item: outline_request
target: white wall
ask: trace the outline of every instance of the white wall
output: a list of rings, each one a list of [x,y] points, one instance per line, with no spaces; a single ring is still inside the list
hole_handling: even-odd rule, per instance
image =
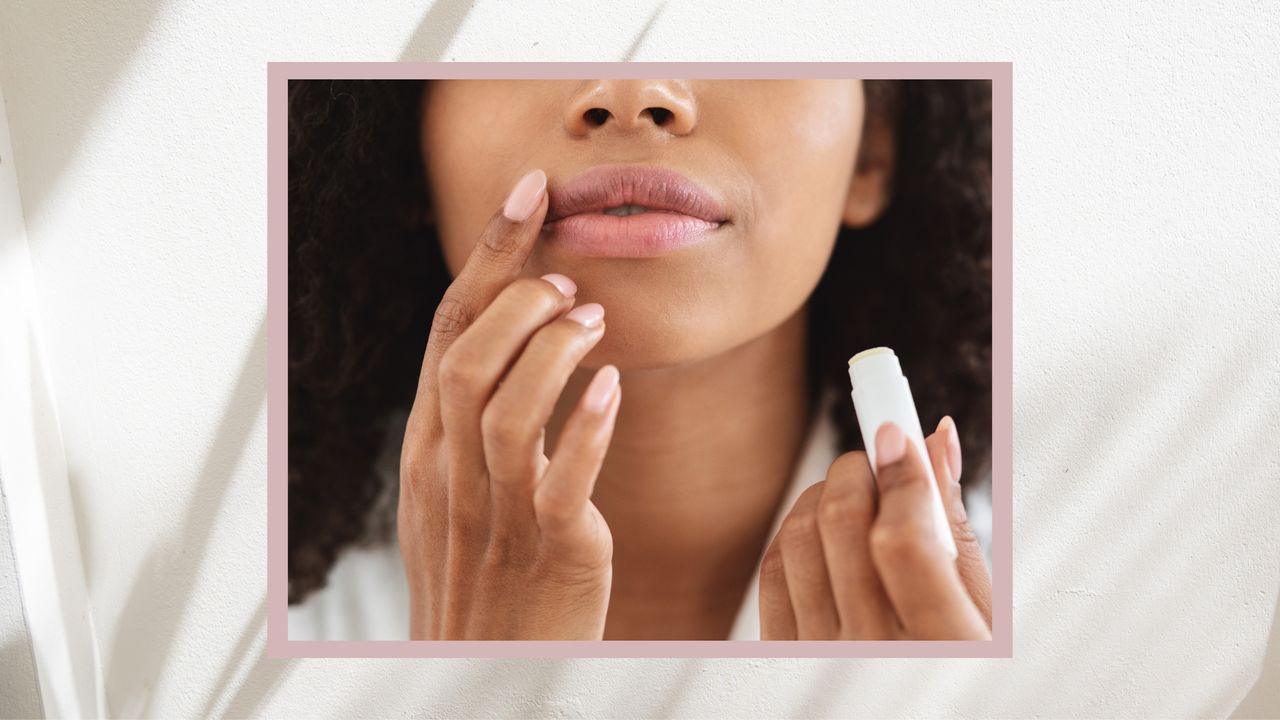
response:
[[[0,498],[0,669],[0,718],[38,717],[43,713],[33,651],[18,580],[16,561],[11,547],[10,526],[5,498]]]
[[[46,356],[13,152],[2,96],[0,91],[0,505],[0,618],[0,670],[0,717],[85,717],[98,715],[104,703],[95,637],[53,388]]]
[[[23,402],[20,411],[18,395],[26,390],[29,373],[14,367],[19,361],[25,366],[29,361],[26,337],[20,343],[13,335],[27,335],[28,307],[18,299],[30,296],[30,265],[26,250],[26,234],[22,223],[20,202],[2,96],[0,91],[0,669],[0,718],[34,717],[42,713],[33,649],[19,581],[18,562],[13,549],[13,530],[8,511],[10,482],[16,483],[18,472],[9,439],[16,434],[16,420],[30,402]],[[20,420],[25,426],[31,424],[28,414]]]
[[[549,3],[446,0],[365,5],[314,0],[215,9],[184,2],[138,2],[127,8],[79,0],[53,5],[33,0],[0,5],[0,83],[7,98],[35,279],[111,713],[115,715],[700,714],[1226,715],[1245,694],[1259,671],[1280,585],[1280,452],[1280,265],[1273,254],[1280,218],[1277,199],[1280,16],[1265,4],[1165,10],[1097,3],[1053,4],[992,3],[936,16],[913,4],[885,12],[854,3],[809,8],[772,2],[593,3],[554,14]],[[269,60],[617,60],[1012,60],[1015,64],[1015,659],[983,661],[836,660],[274,661],[262,658],[265,581],[265,62]]]

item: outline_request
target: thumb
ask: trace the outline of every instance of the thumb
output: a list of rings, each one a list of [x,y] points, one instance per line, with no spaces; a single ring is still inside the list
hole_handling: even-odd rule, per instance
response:
[[[990,627],[991,623],[991,580],[979,540],[970,527],[962,496],[959,474],[961,467],[961,449],[958,432],[953,419],[948,415],[941,420],[935,432],[926,439],[926,445],[957,548],[957,567],[967,591]]]

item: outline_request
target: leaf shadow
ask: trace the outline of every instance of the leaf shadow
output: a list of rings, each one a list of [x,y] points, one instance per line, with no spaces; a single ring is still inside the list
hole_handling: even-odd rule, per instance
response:
[[[1267,648],[1258,677],[1251,689],[1230,716],[1235,719],[1246,718],[1273,718],[1280,717],[1280,589],[1278,589],[1275,609],[1272,616],[1272,624]]]
[[[623,57],[624,61],[629,62],[633,61],[639,49],[655,24],[659,16],[665,8],[666,3],[662,2],[657,5],[650,17],[639,33],[634,39]]]
[[[292,666],[289,660],[268,658],[265,653],[266,599],[261,598],[253,615],[243,629],[240,637],[211,689],[210,694],[199,717],[248,717],[253,715],[262,702],[282,680]],[[243,678],[235,685],[236,677]]]
[[[193,593],[216,521],[220,516],[233,475],[265,400],[266,354],[266,317],[264,312],[246,354],[224,413],[196,480],[196,487],[180,525],[182,532],[157,539],[131,587],[115,627],[105,669],[109,704],[117,714],[149,715],[153,687],[171,654],[193,597]]]
[[[164,3],[154,0],[128,3],[38,3],[5,9],[4,38],[9,62],[0,67],[0,82],[10,94],[7,110],[12,137],[23,138],[23,147],[15,150],[15,158],[20,170],[24,216],[34,218],[54,191],[65,169],[73,162],[103,104],[117,87],[123,71],[136,55]],[[22,151],[35,146],[45,151],[35,162]],[[22,103],[14,99],[36,96],[40,102]]]
[[[474,5],[474,0],[436,0],[426,13],[400,53],[400,61],[436,62],[441,60],[445,51],[455,38]]]

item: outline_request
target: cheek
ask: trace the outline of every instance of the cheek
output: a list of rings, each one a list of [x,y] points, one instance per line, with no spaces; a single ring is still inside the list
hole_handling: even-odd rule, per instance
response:
[[[861,102],[854,93],[825,94],[802,89],[784,105],[790,111],[772,115],[767,131],[756,136],[773,142],[757,142],[750,153],[744,153],[755,188],[754,206],[749,229],[752,251],[758,255],[756,280],[764,297],[771,295],[794,308],[805,301],[824,271],[839,231],[857,155],[862,122]]]
[[[441,82],[431,89],[423,117],[421,138],[426,175],[430,180],[430,202],[443,256],[455,277],[464,264],[489,218],[500,206],[514,180],[513,169],[521,166],[538,128],[520,119],[529,117],[529,113],[514,105],[521,102],[521,96],[495,81]]]

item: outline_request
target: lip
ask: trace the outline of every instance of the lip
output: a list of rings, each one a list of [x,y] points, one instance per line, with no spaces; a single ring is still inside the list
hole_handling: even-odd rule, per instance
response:
[[[583,171],[562,186],[548,188],[549,206],[544,228],[548,233],[547,242],[592,257],[655,257],[708,239],[730,219],[723,205],[714,195],[677,171],[657,166],[603,165]],[[646,212],[624,216],[604,214],[603,210],[623,205],[638,205],[647,208]]]

